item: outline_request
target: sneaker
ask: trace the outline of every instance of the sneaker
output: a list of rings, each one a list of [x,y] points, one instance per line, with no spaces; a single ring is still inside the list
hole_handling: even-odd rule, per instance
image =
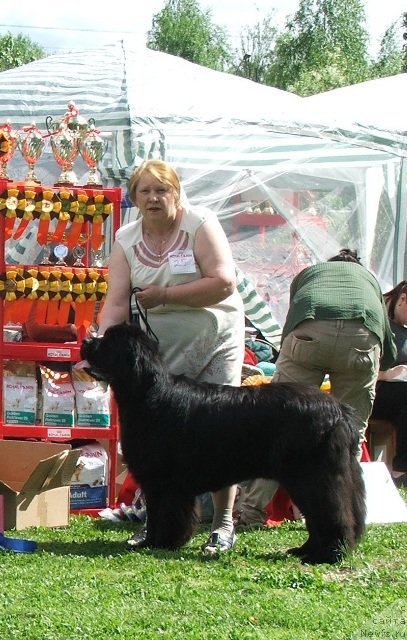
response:
[[[397,488],[406,487],[407,485],[407,472],[403,472],[405,473],[401,473],[393,474],[392,478],[394,483]]]
[[[135,533],[132,537],[127,540],[127,546],[131,549],[136,549],[145,546],[146,539],[147,537],[147,529],[146,527],[142,527],[139,531]]]
[[[229,536],[223,533],[216,532],[212,532],[209,537],[206,543],[202,546],[202,550],[208,555],[213,556],[226,551],[230,550],[234,545],[236,541],[236,536],[234,530]]]

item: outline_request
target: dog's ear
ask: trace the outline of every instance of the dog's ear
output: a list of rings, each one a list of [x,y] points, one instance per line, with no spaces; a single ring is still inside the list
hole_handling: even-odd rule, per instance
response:
[[[124,330],[128,331],[128,335],[138,342],[140,342],[151,351],[155,354],[158,354],[159,344],[158,346],[158,341],[150,337],[138,324],[134,323],[124,322],[121,326],[126,328]]]

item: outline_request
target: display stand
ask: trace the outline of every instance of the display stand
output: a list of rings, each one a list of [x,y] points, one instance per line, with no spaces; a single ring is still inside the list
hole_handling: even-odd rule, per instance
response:
[[[77,327],[77,339],[73,342],[4,342],[5,315],[13,309],[13,296],[16,295],[14,305],[32,303],[33,295],[30,278],[34,277],[37,285],[42,273],[51,270],[53,279],[53,291],[59,292],[58,301],[64,294],[72,309],[83,319],[83,304],[100,306],[103,302],[107,284],[108,268],[92,266],[90,257],[100,241],[106,243],[105,233],[108,228],[111,241],[120,225],[121,203],[121,188],[91,189],[79,187],[56,186],[50,187],[34,186],[0,180],[0,278],[1,284],[0,325],[3,329],[0,341],[0,438],[31,439],[56,442],[68,442],[72,440],[108,440],[109,469],[108,474],[108,504],[112,506],[115,502],[118,438],[118,418],[115,403],[111,402],[110,427],[79,426],[67,427],[56,426],[8,424],[4,422],[3,386],[4,382],[4,360],[73,363],[80,360],[80,344],[86,333],[86,322]],[[66,233],[66,244],[71,247],[81,232],[86,239],[80,251],[83,267],[27,265],[7,265],[5,261],[5,243],[8,237],[17,237],[19,224],[23,224],[27,233],[30,228],[30,219],[39,219],[38,234],[46,232],[46,225],[54,216],[58,221],[52,235],[57,239],[66,223],[75,236],[69,241],[69,232]],[[87,509],[82,511],[94,516],[100,509]],[[11,204],[5,196],[17,198],[17,208],[13,209],[16,203]],[[51,300],[50,291],[43,298]],[[73,273],[76,278],[76,289],[74,284]],[[45,285],[51,289],[49,280]]]

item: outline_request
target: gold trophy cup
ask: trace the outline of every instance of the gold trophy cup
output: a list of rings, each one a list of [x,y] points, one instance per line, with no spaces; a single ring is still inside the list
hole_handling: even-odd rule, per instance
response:
[[[55,186],[72,185],[77,184],[78,180],[73,168],[74,163],[79,153],[79,140],[85,134],[91,124],[79,115],[79,111],[73,101],[68,102],[68,110],[64,115],[60,122],[54,122],[52,116],[47,116],[46,121],[46,125],[51,141],[51,146],[55,160],[62,169],[62,171]]]
[[[0,179],[9,181],[11,180],[8,174],[7,169],[8,162],[10,161],[14,154],[17,144],[17,139],[16,132],[12,128],[10,122],[4,124],[0,124]]]
[[[28,184],[30,185],[41,184],[35,173],[35,165],[41,156],[45,146],[45,140],[35,123],[33,123],[28,127],[24,127],[18,134],[18,145],[22,155],[28,166],[28,172],[24,180]]]
[[[81,155],[89,170],[87,181],[84,187],[103,187],[97,168],[98,163],[102,160],[107,148],[107,140],[102,138],[99,132],[92,123],[88,130],[81,138],[79,142],[79,150]]]

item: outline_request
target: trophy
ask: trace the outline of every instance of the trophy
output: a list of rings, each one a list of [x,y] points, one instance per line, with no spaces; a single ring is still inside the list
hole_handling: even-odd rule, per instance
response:
[[[98,163],[102,160],[107,148],[107,140],[102,139],[98,131],[92,123],[87,132],[83,134],[79,142],[79,150],[81,155],[89,170],[87,181],[84,187],[102,187],[102,185],[97,167]]]
[[[62,170],[56,183],[55,186],[72,185],[77,183],[77,177],[73,169],[73,165],[78,155],[78,141],[75,132],[71,131],[64,122],[56,133],[51,135],[51,146],[55,160]]]
[[[62,171],[55,186],[72,185],[76,184],[78,180],[76,175],[73,169],[73,165],[79,153],[79,138],[88,130],[90,123],[80,116],[77,108],[74,102],[70,101],[68,104],[68,110],[65,114],[60,122],[54,122],[52,116],[47,116],[46,121],[46,126],[51,139],[51,146],[55,160],[62,169]]]
[[[11,180],[7,172],[7,167],[8,163],[13,156],[17,145],[17,139],[15,131],[13,130],[9,121],[6,123],[0,125],[0,179],[9,181]]]
[[[48,233],[47,235],[46,242],[44,245],[42,258],[40,264],[40,265],[44,266],[48,265],[52,265],[53,263],[50,258],[51,258],[52,253],[52,249],[50,244],[52,239],[52,234]]]
[[[87,252],[84,246],[88,241],[89,239],[89,234],[85,233],[80,233],[77,241],[77,245],[72,249],[72,255],[75,260],[72,266],[77,267],[84,267],[85,265],[82,259],[86,256]]]
[[[55,246],[53,251],[55,256],[57,257],[57,260],[55,264],[61,266],[66,266],[65,258],[68,254],[68,249],[66,245],[62,244],[59,244]]]
[[[105,241],[105,237],[103,234],[100,239],[100,242],[99,246],[95,247],[91,250],[91,266],[94,267],[99,268],[104,266],[105,253],[104,246]]]
[[[72,266],[75,267],[84,267],[85,265],[82,259],[83,259],[86,253],[85,248],[80,245],[78,245],[73,248],[72,254],[75,260]]]
[[[18,145],[22,155],[28,166],[28,172],[24,180],[28,185],[41,184],[35,173],[35,165],[41,156],[45,145],[45,141],[40,131],[34,122],[28,127],[24,127],[18,134]]]

